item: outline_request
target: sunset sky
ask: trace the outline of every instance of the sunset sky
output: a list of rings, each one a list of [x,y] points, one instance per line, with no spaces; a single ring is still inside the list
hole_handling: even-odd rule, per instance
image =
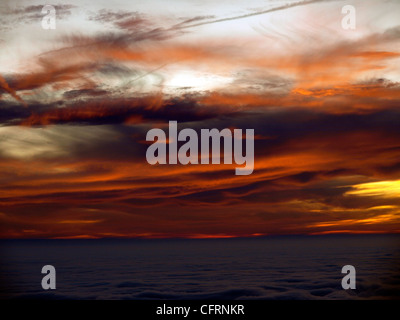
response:
[[[400,2],[396,0],[340,1],[229,0],[117,1],[5,1],[0,2],[0,238],[24,238],[181,237],[194,238],[256,236],[279,234],[372,233],[400,232]],[[146,133],[152,128],[167,128],[171,120],[178,121],[179,128],[255,129],[255,166],[252,175],[240,176],[234,174],[236,165],[149,165],[146,160]],[[53,4],[57,11],[56,30],[42,30],[42,6]],[[342,7],[349,4],[356,8],[356,30],[342,29]]]

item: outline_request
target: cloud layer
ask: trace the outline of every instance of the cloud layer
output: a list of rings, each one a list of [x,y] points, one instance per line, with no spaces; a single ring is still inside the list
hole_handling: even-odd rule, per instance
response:
[[[389,2],[385,8],[376,0],[357,7],[360,17],[374,17],[368,24],[359,19],[356,31],[342,30],[341,25],[341,3],[334,1],[305,1],[299,4],[293,2],[251,10],[239,6],[222,14],[220,7],[209,4],[201,10],[166,16],[160,10],[131,7],[82,9],[77,2],[58,6],[60,28],[46,38],[45,29],[36,34],[37,47],[24,46],[20,54],[10,36],[41,24],[39,5],[6,7],[8,15],[19,17],[18,27],[6,33],[1,44],[7,54],[0,55],[2,63],[0,75],[0,225],[2,237],[190,237],[255,236],[269,234],[318,234],[342,232],[361,233],[400,232],[399,176],[400,172],[400,81],[399,58],[400,27],[395,12],[400,12],[396,2]],[[180,128],[192,128],[199,132],[203,128],[255,129],[255,170],[251,176],[234,176],[234,165],[149,165],[146,161],[146,132],[153,127],[166,128],[169,120],[177,120]],[[65,27],[74,20],[72,31]]]

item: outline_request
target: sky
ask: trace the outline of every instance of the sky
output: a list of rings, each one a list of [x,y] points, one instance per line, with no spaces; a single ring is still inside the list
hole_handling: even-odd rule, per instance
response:
[[[86,1],[1,1],[0,7],[0,238],[88,238],[121,237],[157,238],[170,237],[197,238],[252,237],[280,234],[400,233],[400,1],[282,1],[278,0],[250,1],[160,1]],[[167,130],[169,121],[177,121],[179,129],[255,129],[255,166],[251,176],[234,175],[235,164],[151,165],[146,161],[146,134],[152,127]],[[56,10],[56,29],[42,29],[42,6],[53,4]],[[351,4],[356,11],[356,29],[343,29],[341,8]]]

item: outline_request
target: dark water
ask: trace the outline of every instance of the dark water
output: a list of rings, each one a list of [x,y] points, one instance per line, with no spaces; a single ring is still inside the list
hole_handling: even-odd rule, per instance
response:
[[[295,236],[248,239],[186,240],[6,240],[0,241],[2,287],[0,293],[2,298],[104,299],[395,299],[400,297],[400,235],[335,235],[331,236]],[[57,289],[50,292],[41,288],[41,267],[48,264],[53,265],[57,271]],[[350,264],[356,268],[356,290],[343,290],[341,286],[341,267]]]

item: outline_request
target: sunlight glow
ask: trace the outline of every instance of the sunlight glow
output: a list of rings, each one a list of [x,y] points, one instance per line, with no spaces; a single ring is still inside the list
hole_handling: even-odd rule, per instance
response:
[[[353,186],[354,190],[348,191],[345,195],[354,195],[363,196],[392,198],[395,197],[400,197],[400,180],[396,180],[392,181],[383,181],[368,183],[359,184]]]
[[[180,71],[171,76],[171,78],[165,82],[165,89],[168,91],[175,92],[176,90],[195,91],[201,91],[212,90],[225,85],[229,84],[232,80],[231,78],[217,75],[214,74],[202,73],[194,71]]]

